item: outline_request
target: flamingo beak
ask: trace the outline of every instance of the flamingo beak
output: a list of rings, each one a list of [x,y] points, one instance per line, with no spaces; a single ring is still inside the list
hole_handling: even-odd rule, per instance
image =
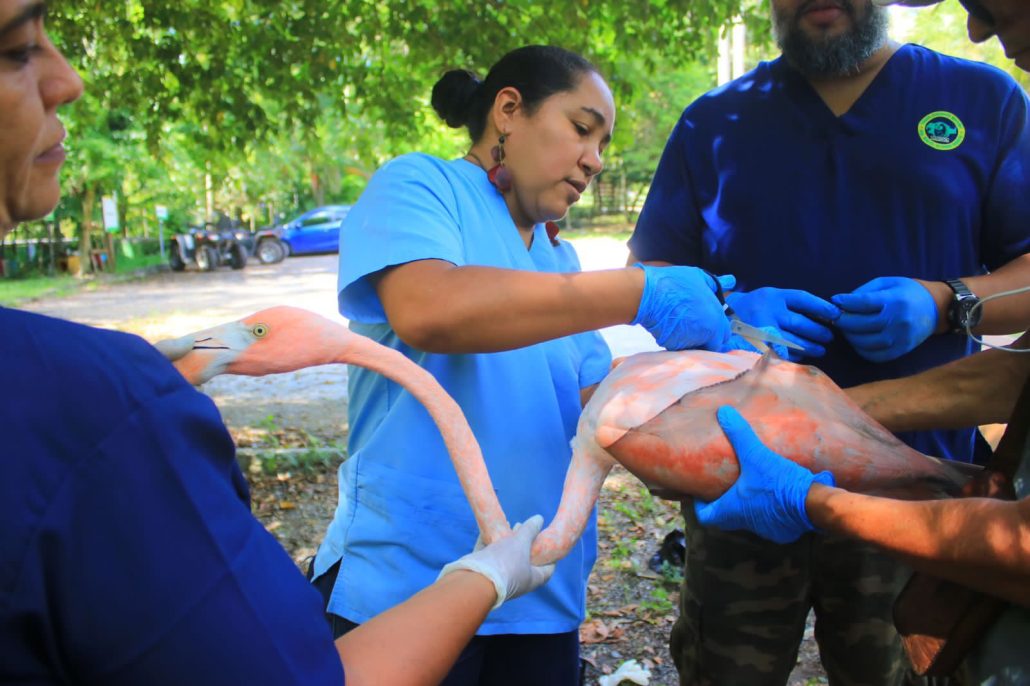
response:
[[[252,338],[247,335],[248,329],[240,322],[233,322],[175,339],[160,341],[155,345],[174,365],[191,384],[200,385],[218,375],[226,372],[228,367],[252,344]]]

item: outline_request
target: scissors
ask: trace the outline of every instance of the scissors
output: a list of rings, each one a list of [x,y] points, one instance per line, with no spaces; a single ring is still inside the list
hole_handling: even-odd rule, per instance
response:
[[[730,320],[731,332],[740,336],[746,340],[763,354],[770,350],[768,344],[779,345],[795,350],[804,351],[803,346],[793,342],[776,333],[756,327],[745,322],[740,318],[726,300],[723,288],[715,274],[705,271],[715,281],[716,289],[715,294],[722,305],[724,313]]]

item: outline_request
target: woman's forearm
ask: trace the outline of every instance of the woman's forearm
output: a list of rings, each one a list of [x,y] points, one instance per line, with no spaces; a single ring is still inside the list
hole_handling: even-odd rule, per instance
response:
[[[444,678],[487,615],[498,595],[493,583],[484,576],[470,571],[458,570],[451,573],[405,602],[377,616],[336,640],[337,649],[343,662],[348,685],[387,684],[402,686],[426,686],[438,684]]]
[[[951,580],[1030,608],[1030,498],[1014,501],[979,498],[925,501],[903,501],[858,494],[814,483],[805,503],[811,521],[822,530],[855,538],[875,545],[903,558],[916,569]]]
[[[629,322],[636,316],[644,284],[643,270],[621,269],[573,273],[545,273],[485,267],[459,267],[437,260],[423,260],[394,267],[380,278],[377,290],[394,329],[404,341],[422,350],[445,353],[490,352],[514,349],[554,338]]]

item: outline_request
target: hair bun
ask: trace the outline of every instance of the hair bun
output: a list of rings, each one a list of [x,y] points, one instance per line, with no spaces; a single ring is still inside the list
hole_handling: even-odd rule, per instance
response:
[[[456,128],[464,126],[468,123],[475,97],[481,83],[480,79],[473,72],[466,70],[452,70],[445,73],[432,88],[431,103],[433,108],[449,127]]]

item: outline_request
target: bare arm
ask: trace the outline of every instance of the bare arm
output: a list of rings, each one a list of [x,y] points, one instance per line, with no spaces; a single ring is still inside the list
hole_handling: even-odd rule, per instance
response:
[[[445,353],[491,352],[513,349],[564,336],[632,321],[637,314],[644,283],[644,273],[640,268],[557,274],[472,266],[458,267],[442,260],[422,260],[393,267],[380,277],[377,290],[391,324],[402,340],[422,350]]]
[[[916,569],[957,582],[1030,608],[1030,498],[1014,501],[980,498],[911,502],[857,494],[816,483],[809,490],[805,505],[809,518],[818,528],[869,542],[903,558]]]
[[[974,331],[980,334],[1007,334],[1025,330],[1030,324],[1030,292],[1024,294],[999,298],[983,306],[983,318]],[[962,277],[963,282],[980,298],[1030,285],[1030,253],[1015,259],[988,275]],[[947,313],[948,305],[955,295],[945,282],[921,282],[933,296],[937,306],[938,318],[936,333],[942,333],[948,330]]]
[[[983,424],[1007,422],[1020,392],[1030,373],[1030,354],[1018,354],[997,350],[987,350],[912,376],[858,385],[845,391],[863,410],[891,431],[963,428]],[[1030,333],[1025,333],[1012,346],[1024,349],[1030,347]]]
[[[337,649],[344,664],[347,683],[362,686],[369,684],[390,684],[400,686],[436,685],[444,678],[487,615],[498,595],[491,581],[481,574],[461,570],[448,574],[407,601],[377,616],[336,640]]]

